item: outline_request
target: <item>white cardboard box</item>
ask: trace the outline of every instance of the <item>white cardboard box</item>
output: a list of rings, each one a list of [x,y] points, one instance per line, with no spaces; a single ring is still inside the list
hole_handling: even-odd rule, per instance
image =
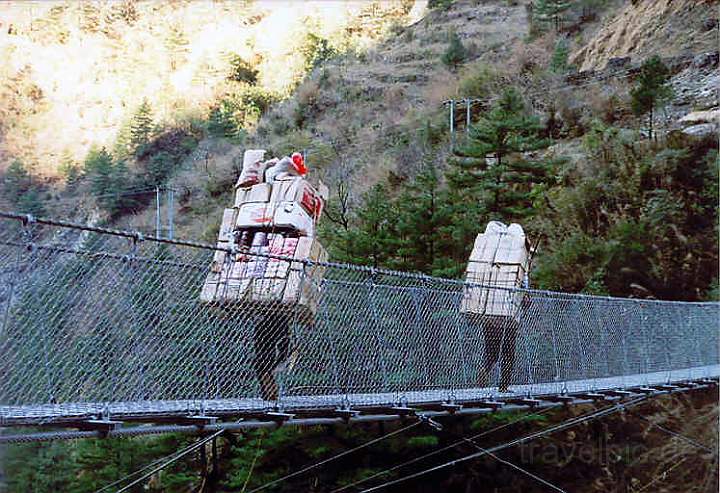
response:
[[[242,229],[262,227],[268,227],[272,225],[273,212],[274,208],[270,203],[262,203],[247,203],[242,205],[238,210],[238,214],[235,223],[236,228]]]
[[[263,227],[268,228],[287,228],[295,230],[299,235],[308,236],[314,236],[314,222],[311,216],[296,202],[270,202],[266,203],[246,203],[239,208],[236,223],[236,228],[242,229]]]
[[[291,228],[295,230],[302,236],[314,236],[314,220],[298,202],[286,202],[272,203],[277,205],[274,212],[274,219],[273,226],[280,228]]]
[[[219,231],[218,240],[220,242],[228,242],[230,241],[234,226],[237,212],[235,209],[231,208],[224,209],[222,220]]]
[[[293,262],[278,259],[264,258],[247,255],[240,261],[224,262],[221,272],[210,272],[202,289],[200,298],[202,302],[220,304],[246,304],[251,307],[257,304],[273,303],[308,321],[312,321],[312,315],[316,312],[320,296],[320,286],[325,270],[325,266],[314,264],[304,264],[299,260],[313,260],[319,262],[327,262],[327,252],[316,239],[307,237],[286,239],[291,240],[290,245],[294,244]],[[268,247],[262,247],[262,253],[267,253]],[[290,253],[287,248],[284,253]]]
[[[247,203],[260,202],[269,202],[272,188],[269,183],[260,183],[248,188],[239,188],[236,190],[234,207],[238,208]]]

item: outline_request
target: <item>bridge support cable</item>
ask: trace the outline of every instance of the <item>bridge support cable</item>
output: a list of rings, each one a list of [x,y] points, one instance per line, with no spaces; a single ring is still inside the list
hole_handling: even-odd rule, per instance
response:
[[[176,452],[165,458],[162,463],[152,469],[148,472],[117,490],[116,493],[121,493],[128,490],[134,486],[149,478],[154,474],[164,469],[181,458],[203,446],[208,442],[212,441],[225,432],[225,430],[220,430],[212,434],[181,450]],[[108,489],[114,485],[124,481],[133,476],[137,475],[138,471],[127,476],[95,492],[99,493]],[[146,466],[139,471],[148,469],[150,466]]]
[[[601,410],[578,417],[570,419],[559,424],[548,428],[502,444],[432,467],[417,472],[400,478],[383,483],[379,485],[362,490],[362,493],[376,491],[403,482],[423,476],[435,471],[439,470],[486,455],[490,452],[491,454],[519,444],[528,442],[546,435],[572,427],[581,423],[590,421],[613,414],[622,410],[639,404],[647,399],[647,396],[642,396],[626,403],[620,403],[609,406]]]
[[[652,429],[654,427],[675,438],[685,442],[695,447],[705,451],[709,453],[716,453],[717,451],[697,441],[678,432],[666,428],[659,424],[654,422],[648,418],[637,413],[628,410],[628,413],[650,424]]]
[[[253,493],[264,490],[270,487],[285,481],[289,479],[300,475],[355,452],[356,451],[367,447],[391,437],[409,430],[423,423],[423,420],[419,419],[411,424],[389,433],[383,435],[353,448],[349,449],[313,464],[262,485],[249,491],[248,493]]]
[[[394,466],[390,468],[336,489],[330,493],[338,493],[357,486],[378,477],[386,475],[408,465],[412,464],[427,458],[457,447],[464,443],[465,437],[453,443],[438,449],[434,450],[410,460]],[[537,417],[553,409],[557,409],[559,406],[548,406],[537,412],[528,413],[521,416],[506,423],[484,431],[467,438],[473,440],[489,435],[495,432],[526,420],[533,417]]]
[[[501,463],[506,465],[522,473],[555,491],[562,493],[567,493],[566,491],[544,479],[509,461],[503,459],[492,452],[478,445],[473,441],[469,439],[464,439],[465,442],[470,444],[482,452]]]

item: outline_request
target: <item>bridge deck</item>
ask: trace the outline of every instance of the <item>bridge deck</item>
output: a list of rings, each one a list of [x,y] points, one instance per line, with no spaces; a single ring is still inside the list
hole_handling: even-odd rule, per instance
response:
[[[316,395],[286,395],[279,402],[267,401],[257,398],[145,401],[97,403],[74,403],[10,406],[0,406],[0,426],[9,426],[66,424],[99,416],[104,412],[113,419],[129,421],[143,419],[169,419],[202,413],[211,416],[228,416],[251,415],[278,407],[288,412],[322,413],[349,406],[355,409],[387,407],[402,405],[422,407],[441,404],[451,400],[459,404],[475,402],[484,400],[503,401],[529,396],[541,398],[564,394],[575,394],[606,390],[639,388],[650,385],[657,385],[720,377],[720,364],[677,370],[592,379],[510,386],[509,392],[499,392],[497,387],[482,387],[462,389],[443,389],[403,392],[330,394]]]

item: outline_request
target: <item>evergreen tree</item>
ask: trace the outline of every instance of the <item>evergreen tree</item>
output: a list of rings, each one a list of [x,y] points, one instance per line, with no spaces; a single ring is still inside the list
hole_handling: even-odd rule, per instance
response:
[[[81,178],[81,171],[79,167],[69,154],[66,154],[58,169],[61,174],[65,179],[66,187],[66,191],[73,191]]]
[[[253,85],[257,82],[258,71],[248,62],[239,55],[232,53],[230,60],[230,73],[227,79],[238,82],[244,82]]]
[[[306,38],[306,40],[300,51],[304,58],[306,71],[310,72],[321,65],[325,62],[338,54],[337,50],[332,47],[327,39],[314,33],[309,33]]]
[[[496,219],[508,222],[525,218],[533,214],[535,201],[542,193],[552,177],[553,162],[528,159],[521,154],[547,147],[551,142],[541,137],[543,127],[538,118],[529,114],[518,92],[508,88],[490,112],[471,128],[469,141],[460,151],[461,156],[455,159],[448,177],[451,187],[458,189],[466,188],[475,197],[479,199],[490,220]]]
[[[21,160],[14,160],[7,169],[4,174],[3,187],[5,196],[12,202],[16,204],[21,196],[30,189],[32,185],[30,174]]]
[[[402,270],[420,271],[432,274],[442,263],[440,259],[447,254],[446,249],[449,246],[442,235],[444,225],[448,223],[450,215],[446,199],[447,195],[441,186],[437,170],[433,163],[426,160],[423,170],[404,191],[400,196],[397,202],[397,223],[398,239],[397,254],[400,258],[398,267]]]
[[[639,117],[649,113],[648,124],[648,130],[649,138],[653,138],[653,132],[654,110],[667,102],[672,96],[672,90],[667,84],[670,74],[668,67],[663,63],[659,56],[654,56],[643,63],[636,87],[631,90],[631,104],[633,112]]]
[[[564,0],[536,0],[533,4],[533,14],[536,20],[545,23],[551,23],[554,27],[555,32],[560,32],[562,25],[562,13],[568,9],[571,5],[571,2]]]
[[[354,219],[357,226],[345,232],[341,232],[338,239],[341,245],[337,250],[343,261],[376,267],[392,267],[396,256],[397,237],[396,226],[396,211],[394,205],[388,196],[388,192],[384,184],[378,184],[365,194],[363,206],[358,210]]]
[[[556,73],[564,73],[570,68],[568,64],[569,50],[569,46],[567,40],[563,38],[558,40],[555,47],[551,61],[550,68],[551,72]]]
[[[144,99],[131,121],[130,126],[130,144],[136,155],[141,155],[145,147],[149,141],[153,132],[154,128],[152,109],[147,99]]]
[[[32,179],[30,172],[20,160],[13,161],[5,172],[3,183],[3,190],[4,194],[17,209],[18,212],[36,215],[44,215],[46,211],[41,196],[41,187],[34,185]]]
[[[116,170],[113,162],[113,158],[105,148],[98,150],[94,149],[89,152],[85,162],[85,174],[89,177],[91,186],[91,191],[100,206],[108,212],[114,212],[119,193],[118,188],[120,184],[117,180]]]
[[[447,66],[453,70],[457,70],[458,66],[466,60],[468,53],[459,36],[456,32],[451,32],[449,38],[449,44],[442,57],[442,62]]]
[[[40,216],[45,215],[46,211],[43,201],[40,195],[40,191],[36,187],[31,187],[19,197],[16,204],[18,212]]]
[[[189,42],[183,30],[181,25],[171,25],[167,36],[165,40],[165,46],[169,53],[170,63],[170,70],[176,70],[178,66],[185,62],[186,56],[189,50],[188,46]]]

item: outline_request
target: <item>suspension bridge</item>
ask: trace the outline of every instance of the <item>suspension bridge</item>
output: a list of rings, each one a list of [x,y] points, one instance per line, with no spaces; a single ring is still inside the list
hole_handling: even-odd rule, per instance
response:
[[[277,369],[278,398],[263,400],[254,365],[259,334],[272,337],[263,308],[249,301],[215,307],[201,302],[201,292],[216,246],[0,212],[0,442],[262,427],[284,424],[323,424],[401,419],[410,415],[432,416],[489,412],[497,409],[537,408],[656,395],[714,385],[720,374],[718,326],[720,304],[612,298],[524,289],[495,288],[518,306],[516,340],[508,342],[503,331],[497,344],[516,344],[508,387],[500,384],[500,364],[485,378],[478,378],[489,343],[479,322],[470,320],[459,310],[464,297],[480,285],[420,275],[336,263],[303,261],[299,273],[301,283],[313,283],[319,299],[312,318],[298,308],[288,309],[290,358]],[[3,435],[3,427],[48,427],[49,431]],[[322,266],[323,276],[305,274]]]

